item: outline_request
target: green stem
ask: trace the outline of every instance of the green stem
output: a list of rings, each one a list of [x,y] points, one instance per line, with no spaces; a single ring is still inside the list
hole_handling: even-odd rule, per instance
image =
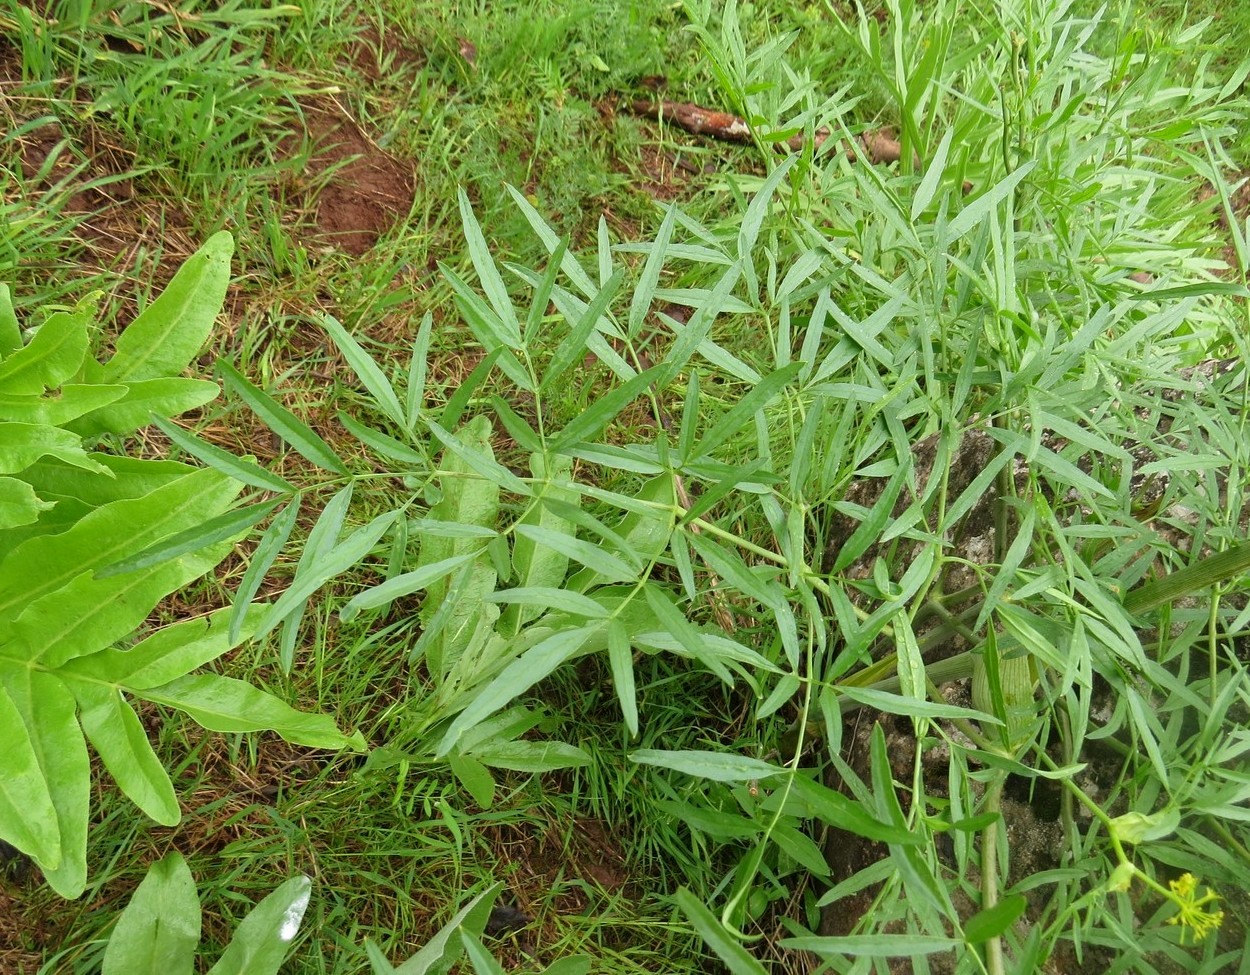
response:
[[[1001,807],[1001,795],[1006,777],[1005,773],[1000,773],[989,786],[986,797],[985,811],[995,814],[995,820],[986,827],[982,835],[981,879],[982,895],[981,910],[988,910],[998,904],[998,858],[999,814]],[[986,944],[986,964],[989,975],[1005,975],[1004,955],[1000,936],[994,935]]]

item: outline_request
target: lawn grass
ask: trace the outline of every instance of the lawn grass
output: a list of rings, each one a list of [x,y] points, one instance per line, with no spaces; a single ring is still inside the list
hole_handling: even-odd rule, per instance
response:
[[[271,736],[214,736],[177,719],[150,722],[186,813],[176,829],[148,823],[115,791],[97,790],[87,894],[68,904],[34,883],[6,885],[0,962],[14,972],[97,972],[110,928],[149,864],[170,849],[187,857],[205,909],[205,957],[215,957],[254,902],[296,872],[312,876],[315,893],[286,971],[367,972],[366,938],[396,965],[423,946],[467,898],[496,880],[532,924],[488,944],[510,971],[588,953],[595,972],[755,972],[715,938],[738,926],[766,971],[887,971],[885,960],[853,962],[849,942],[779,942],[814,935],[907,936],[919,971],[925,935],[956,938],[982,902],[983,835],[966,824],[995,796],[991,770],[947,727],[917,713],[893,719],[895,766],[872,759],[871,721],[821,697],[861,667],[860,653],[901,649],[963,555],[944,550],[922,578],[904,578],[911,543],[945,536],[974,501],[945,486],[876,531],[844,566],[824,554],[843,523],[868,522],[876,499],[851,485],[890,479],[918,442],[937,436],[951,466],[973,415],[992,416],[1004,444],[1053,422],[1105,459],[1141,443],[1154,452],[1133,462],[1173,471],[1156,524],[1110,460],[1081,470],[1066,447],[1016,446],[1056,460],[1006,486],[1023,540],[991,554],[1000,575],[971,569],[975,584],[1024,608],[993,619],[1045,664],[1037,748],[1013,756],[1031,769],[1096,760],[1104,769],[1073,781],[1053,828],[1067,859],[1002,869],[1006,895],[1028,898],[1027,925],[1003,927],[1008,956],[1076,971],[1233,970],[1250,921],[1243,823],[1244,576],[1140,629],[1152,662],[1139,664],[1105,597],[1193,547],[1229,548],[1244,538],[1245,393],[1234,386],[1169,407],[1172,442],[1143,419],[1187,365],[1247,353],[1246,303],[1208,285],[1245,282],[1246,253],[1212,222],[1200,178],[1234,181],[1250,164],[1243,103],[1221,91],[1250,43],[1250,18],[1233,5],[1112,4],[1080,54],[1069,49],[1094,5],[1005,1],[997,17],[949,2],[886,4],[859,19],[849,4],[676,5],[660,1],[348,4],[307,0],[285,7],[212,4],[178,16],[149,4],[60,4],[2,9],[4,275],[22,312],[101,289],[120,329],[207,235],[225,227],[237,238],[235,279],[202,372],[228,362],[317,430],[350,465],[352,527],[406,503],[418,518],[447,486],[366,449],[335,418],[340,412],[417,450],[430,472],[450,463],[437,442],[397,427],[317,322],[333,313],[402,388],[420,321],[431,315],[424,407],[434,417],[490,412],[496,395],[552,437],[619,387],[622,376],[588,355],[536,405],[498,368],[458,400],[485,355],[446,271],[482,288],[457,195],[463,188],[496,265],[522,269],[504,280],[522,312],[551,251],[507,188],[514,187],[603,286],[600,261],[627,273],[612,313],[624,324],[658,234],[674,235],[652,308],[678,320],[707,303],[728,266],[743,274],[694,364],[611,419],[600,442],[634,451],[630,463],[576,462],[586,511],[609,525],[622,513],[609,494],[637,496],[663,441],[686,484],[712,503],[648,569],[696,626],[723,625],[768,666],[728,665],[732,687],[676,638],[632,645],[639,735],[622,724],[619,676],[603,653],[568,663],[518,700],[542,716],[533,735],[582,747],[588,763],[538,775],[501,771],[489,809],[432,752],[451,715],[439,709],[437,682],[408,658],[427,623],[416,595],[345,621],[338,610],[387,574],[385,551],[320,591],[285,656],[278,636],[236,652],[221,665],[304,709],[326,711],[377,749],[369,758],[298,750]],[[720,782],[629,759],[636,750],[700,750],[816,770],[888,822],[885,782],[905,786],[906,824],[925,844],[895,847],[896,873],[824,875],[814,864],[834,834],[796,795],[752,780]],[[808,153],[771,185],[782,156],[767,146],[712,143],[624,109],[661,94],[796,129],[893,127],[905,146],[902,164],[878,168]],[[1185,818],[1134,860],[1161,887],[1191,869],[1224,896],[1225,926],[1195,947],[1182,942],[1173,905],[1153,891],[1107,892],[1115,858],[1078,791],[1109,815],[1176,809]],[[272,598],[288,584],[319,511],[343,484],[286,447],[237,397],[223,397],[195,420],[204,439],[255,458],[306,490],[292,544],[265,585]],[[254,541],[214,576],[168,603],[156,625],[230,604]],[[659,362],[683,332],[648,313],[618,343],[626,360]],[[1034,176],[961,239],[942,235],[987,192],[1031,159]],[[560,350],[565,317],[541,301],[525,353],[540,366]],[[810,367],[744,418],[732,410],[759,380],[802,358]],[[797,655],[757,592],[765,583],[786,588]],[[494,458],[525,478],[531,452],[495,423]],[[1041,620],[1068,627],[1071,668],[1048,659]],[[977,947],[929,970],[995,971],[992,950]],[[111,448],[159,456],[170,444],[157,432]],[[712,908],[716,927],[673,901],[681,887]],[[506,495],[501,523],[523,516],[527,501]],[[1217,18],[1198,42],[1180,31],[1207,14]],[[697,454],[723,420],[731,425],[710,457]],[[1005,715],[1005,686],[975,707]],[[1147,287],[1197,289],[1142,302]],[[926,754],[949,754],[937,782]],[[1082,329],[1108,308],[1098,337]]]

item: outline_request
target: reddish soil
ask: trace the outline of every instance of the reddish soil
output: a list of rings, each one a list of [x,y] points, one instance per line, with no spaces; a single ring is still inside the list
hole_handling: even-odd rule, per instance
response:
[[[414,199],[415,175],[411,165],[397,160],[381,149],[335,100],[322,97],[305,106],[305,121],[309,138],[315,148],[304,175],[311,188],[320,188],[311,206],[318,245],[334,247],[353,256],[360,256],[369,251],[392,226],[406,218]]]
[[[535,920],[517,932],[514,943],[517,953],[543,959],[543,945],[551,926],[545,922],[547,914],[584,914],[595,909],[596,902],[617,894],[636,896],[624,865],[624,858],[613,842],[607,825],[594,820],[577,820],[571,823],[504,823],[484,829],[483,841],[491,848],[499,877],[509,882],[498,903]],[[506,946],[496,953],[504,960],[510,952]]]

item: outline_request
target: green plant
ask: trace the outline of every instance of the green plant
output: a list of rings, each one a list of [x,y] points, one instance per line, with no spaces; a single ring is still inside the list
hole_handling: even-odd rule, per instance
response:
[[[130,975],[142,971],[189,975],[195,971],[195,954],[200,938],[201,909],[195,891],[195,882],[182,856],[173,852],[152,865],[119,918],[104,953],[102,975]],[[208,975],[276,975],[291,946],[309,902],[311,883],[308,877],[293,877],[257,904],[239,926],[227,947]]]
[[[292,96],[302,90],[264,61],[266,37],[300,12],[290,4],[256,6],[236,0],[221,4],[192,3],[176,11],[158,10],[145,3],[95,2],[54,4],[47,11],[15,4],[15,38],[23,56],[23,71],[30,88],[52,95],[53,104],[77,98],[89,103],[81,118],[103,122],[137,152],[142,169],[159,171],[181,194],[214,200],[217,207],[235,205],[245,190],[244,173],[251,181],[280,167],[276,135],[292,113]],[[57,83],[61,74],[68,74],[68,83]]]
[[[81,263],[115,265],[118,298],[179,239],[180,219],[154,232],[153,206],[207,229],[228,222],[251,248],[212,347],[232,404],[202,418],[208,440],[281,453],[239,406],[249,404],[291,447],[268,472],[166,423],[171,443],[264,494],[233,523],[273,519],[252,560],[220,566],[206,588],[214,606],[237,590],[225,634],[265,633],[213,668],[359,726],[376,748],[366,764],[291,761],[279,741],[198,734],[188,721],[161,724],[153,750],[199,810],[168,841],[187,851],[210,920],[274,888],[297,863],[316,863],[319,893],[288,967],[340,975],[402,956],[431,941],[448,906],[504,880],[546,957],[610,972],[732,970],[844,970],[935,969],[1218,971],[1236,967],[1246,906],[1244,600],[1245,400],[1237,368],[1187,372],[1205,359],[1245,357],[1245,306],[1227,284],[1195,173],[1215,185],[1229,223],[1245,216],[1231,173],[1244,168],[1243,79],[1227,56],[1244,50],[1246,18],[1227,4],[1195,0],[1217,23],[1174,28],[1160,4],[887,2],[835,3],[427,4],[300,0],[298,13],[227,4],[54,3],[0,13],[25,83],[9,101],[2,191],[25,308],[80,292]],[[409,220],[360,261],[337,259],[301,236],[300,207],[240,177],[304,137],[293,103],[329,86],[374,143],[421,168]],[[11,891],[27,922],[18,940],[50,970],[96,971],[115,897],[134,888],[137,857],[93,855],[89,910],[31,890]],[[759,142],[737,149],[610,111],[618,94],[696,102],[745,114]],[[139,169],[132,205],[80,218],[65,159],[94,179],[101,170],[76,128],[86,120]],[[94,805],[93,852],[168,842],[107,787]],[[908,147],[896,167],[844,159],[847,138],[888,125]],[[494,970],[455,930],[418,964]],[[58,117],[67,144],[44,159],[43,118]],[[577,840],[589,834],[618,848],[589,863]],[[1047,857],[1029,851],[1030,829],[1045,835]]]
[[[504,970],[483,945],[481,939],[491,917],[492,908],[502,888],[502,884],[496,884],[469,900],[429,941],[425,947],[396,968],[391,965],[372,942],[365,944],[374,975],[429,975],[446,971],[465,954],[477,975],[500,975]],[[583,955],[563,958],[542,969],[542,975],[585,975],[590,970],[591,958]]]
[[[273,505],[231,510],[242,485],[224,475],[171,461],[145,460],[87,448],[103,437],[123,436],[145,426],[154,414],[172,416],[202,405],[217,395],[215,384],[178,375],[199,351],[213,326],[229,277],[230,236],[223,232],[187,261],[167,288],[118,338],[113,356],[102,365],[89,356],[95,299],[49,315],[25,338],[13,313],[7,287],[0,291],[0,675],[0,724],[7,744],[0,759],[0,836],[33,858],[57,893],[76,898],[86,884],[90,783],[88,739],[120,789],[157,822],[175,824],[182,814],[169,776],[153,752],[130,698],[182,710],[208,729],[223,731],[274,729],[293,742],[321,748],[360,747],[363,740],[338,733],[331,718],[301,713],[240,680],[193,671],[239,644],[259,623],[259,609],[229,631],[227,614],[185,620],[151,633],[129,648],[124,644],[165,596],[214,569],[241,535]]]

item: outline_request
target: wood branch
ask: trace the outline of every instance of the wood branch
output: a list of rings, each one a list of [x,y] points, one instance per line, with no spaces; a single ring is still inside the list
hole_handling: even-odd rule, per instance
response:
[[[748,143],[752,141],[752,133],[746,121],[735,115],[690,104],[665,100],[657,102],[637,98],[630,105],[631,112],[639,116],[668,122],[697,135],[703,135],[729,142]],[[855,162],[861,154],[875,164],[888,164],[901,159],[901,145],[887,129],[863,133],[843,149],[850,161]],[[806,135],[796,134],[784,143],[778,143],[794,151],[800,151],[805,143]],[[823,127],[814,134],[813,145],[819,149],[832,135],[829,129]]]

